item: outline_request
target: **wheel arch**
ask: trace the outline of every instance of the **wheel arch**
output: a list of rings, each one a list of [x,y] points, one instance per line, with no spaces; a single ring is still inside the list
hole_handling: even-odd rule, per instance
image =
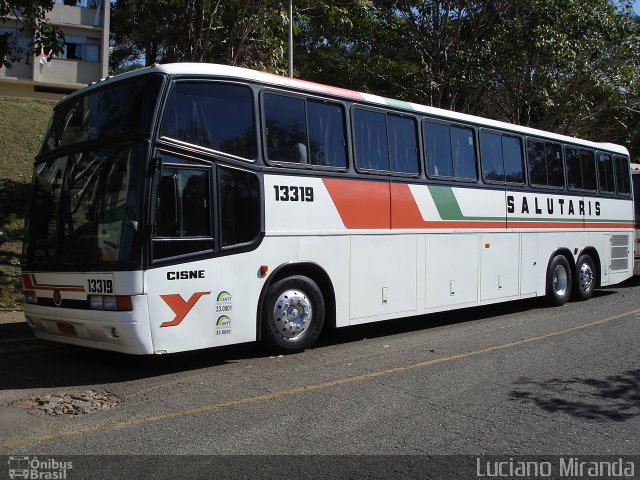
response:
[[[315,282],[322,293],[325,305],[325,315],[324,328],[331,328],[335,327],[336,310],[335,299],[335,292],[333,284],[327,272],[318,264],[311,262],[292,262],[283,264],[274,269],[265,282],[262,288],[259,299],[256,314],[256,340],[261,340],[262,330],[261,326],[263,305],[265,296],[268,289],[272,284],[282,279],[297,275],[301,275],[307,277]]]
[[[575,271],[576,265],[573,254],[569,249],[565,247],[560,247],[562,248],[558,248],[550,255],[545,272],[545,278],[549,271],[551,264],[556,256],[560,255],[564,257],[567,261],[569,263],[571,276],[573,276]],[[549,294],[548,293],[545,288],[545,295]]]
[[[547,265],[547,272],[553,260],[556,256],[560,255],[564,256],[569,263],[570,267],[571,267],[572,271],[575,270],[576,264],[574,257],[570,250],[567,248],[563,247],[555,250],[549,258]]]

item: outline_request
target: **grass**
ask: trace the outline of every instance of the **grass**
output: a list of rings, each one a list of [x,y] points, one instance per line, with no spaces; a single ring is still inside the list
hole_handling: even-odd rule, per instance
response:
[[[0,271],[0,310],[21,310],[22,300],[20,274],[20,257],[22,245],[26,204],[34,157],[38,151],[47,127],[54,103],[49,101],[19,98],[0,97]]]

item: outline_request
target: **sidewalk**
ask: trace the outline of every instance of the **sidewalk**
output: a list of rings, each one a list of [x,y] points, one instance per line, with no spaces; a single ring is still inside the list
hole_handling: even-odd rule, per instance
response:
[[[28,342],[35,341],[35,337],[25,319],[22,311],[0,311],[0,353],[8,349],[10,345],[22,345],[25,341]]]
[[[26,323],[24,315],[22,311],[0,311],[0,325],[5,324],[22,323]]]

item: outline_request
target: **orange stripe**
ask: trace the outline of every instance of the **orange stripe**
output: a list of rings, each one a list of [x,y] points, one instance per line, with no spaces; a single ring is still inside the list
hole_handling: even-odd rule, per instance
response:
[[[565,222],[550,222],[540,221],[536,222],[518,221],[508,221],[508,228],[525,228],[529,229],[544,228],[552,229],[565,228],[582,229],[586,228],[591,229],[627,229],[631,228],[629,224],[608,222],[600,223]]]
[[[490,220],[442,220],[426,221],[422,216],[408,184],[402,184],[361,180],[333,179],[324,178],[323,182],[336,207],[345,227],[349,229],[503,229],[510,228],[533,229],[632,229],[631,223],[615,222],[604,222],[600,223],[576,221],[530,221]]]
[[[347,229],[391,229],[391,223],[389,183],[339,179],[324,178],[323,181],[333,201],[344,224]]]

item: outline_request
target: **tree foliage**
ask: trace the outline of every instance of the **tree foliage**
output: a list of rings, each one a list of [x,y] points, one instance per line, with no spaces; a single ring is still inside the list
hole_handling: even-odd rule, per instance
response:
[[[320,0],[295,0],[295,74],[300,78],[383,95],[601,141],[612,141],[628,145],[638,154],[640,132],[640,24],[629,0]],[[147,64],[170,61],[203,61],[239,65],[282,73],[286,70],[287,0],[117,0],[112,21],[117,52],[129,50],[133,56],[143,53]]]
[[[14,30],[0,34],[0,64],[8,68],[15,62],[23,60],[28,63],[30,57],[40,49],[56,54],[62,50],[63,36],[61,31],[47,20],[47,13],[53,9],[54,0],[0,0],[0,26],[12,28]],[[31,40],[26,48],[21,46],[17,39],[19,32],[27,32]]]
[[[286,70],[285,59],[287,21],[284,2],[274,0],[118,0],[112,11],[112,27],[116,55],[111,69],[117,69],[124,61],[142,57],[148,66],[158,62],[212,62],[266,69],[281,72]]]

